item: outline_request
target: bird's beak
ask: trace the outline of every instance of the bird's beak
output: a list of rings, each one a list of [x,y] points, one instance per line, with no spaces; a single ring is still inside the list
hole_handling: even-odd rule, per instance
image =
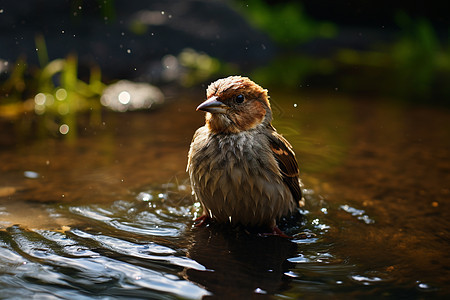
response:
[[[208,99],[199,105],[196,110],[200,110],[212,113],[226,113],[229,108],[229,106],[225,105],[223,102],[219,101],[217,97],[213,96]]]

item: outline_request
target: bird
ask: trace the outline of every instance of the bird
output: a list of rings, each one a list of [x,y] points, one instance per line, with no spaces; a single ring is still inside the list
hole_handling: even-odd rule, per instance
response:
[[[197,227],[212,221],[219,224],[230,224],[253,228],[262,228],[269,234],[287,236],[276,226],[279,220],[295,213],[303,202],[298,163],[291,144],[272,126],[272,114],[268,91],[248,78],[240,76],[230,76],[212,82],[206,89],[206,100],[199,105],[196,110],[205,112],[205,125],[196,130],[189,148],[187,170],[195,199],[201,203],[204,213],[194,221]]]

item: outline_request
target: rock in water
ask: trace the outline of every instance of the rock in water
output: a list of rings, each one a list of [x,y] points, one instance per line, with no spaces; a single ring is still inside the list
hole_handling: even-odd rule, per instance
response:
[[[101,98],[101,104],[115,111],[121,112],[139,110],[149,109],[162,104],[164,101],[164,96],[160,89],[147,83],[137,83],[125,80],[122,80],[105,88],[105,89]]]

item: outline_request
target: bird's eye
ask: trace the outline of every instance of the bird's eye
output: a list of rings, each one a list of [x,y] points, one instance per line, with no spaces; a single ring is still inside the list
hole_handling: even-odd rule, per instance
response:
[[[243,94],[239,94],[235,99],[236,103],[243,103],[245,98]]]

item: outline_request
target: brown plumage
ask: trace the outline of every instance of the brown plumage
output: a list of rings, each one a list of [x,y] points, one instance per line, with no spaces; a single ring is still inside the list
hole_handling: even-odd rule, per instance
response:
[[[207,89],[207,99],[196,109],[206,111],[206,124],[195,132],[190,148],[187,169],[195,196],[203,204],[203,218],[210,218],[220,223],[240,224],[246,226],[276,228],[276,221],[282,217],[291,214],[297,208],[302,197],[299,179],[298,165],[291,145],[276,130],[271,124],[272,114],[267,91],[246,77],[232,76],[212,82]]]

